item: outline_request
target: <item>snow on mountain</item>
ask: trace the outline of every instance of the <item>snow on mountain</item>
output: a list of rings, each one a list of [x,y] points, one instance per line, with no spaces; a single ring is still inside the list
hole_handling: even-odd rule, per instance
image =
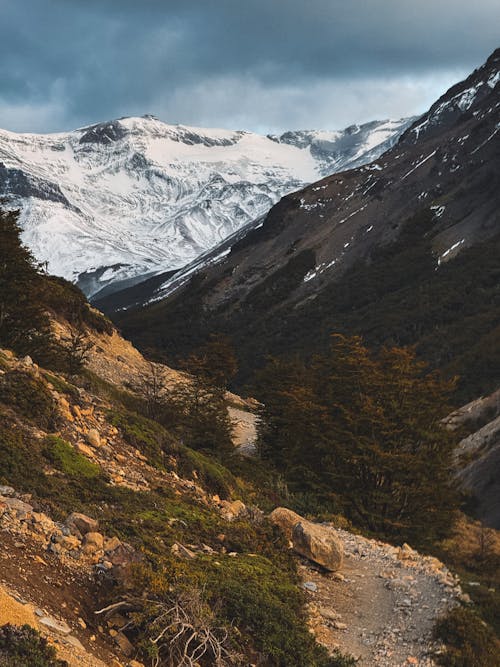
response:
[[[248,132],[169,125],[151,116],[118,119],[79,129],[72,132],[46,135],[20,134],[0,130],[0,195],[8,197],[10,205],[20,207],[23,239],[40,261],[47,262],[49,271],[80,283],[90,296],[109,283],[133,284],[136,279],[182,267],[251,221],[266,213],[283,195],[336,171],[352,168],[375,159],[392,145],[413,120],[377,121],[335,132],[315,131],[288,132],[280,136],[263,136]]]

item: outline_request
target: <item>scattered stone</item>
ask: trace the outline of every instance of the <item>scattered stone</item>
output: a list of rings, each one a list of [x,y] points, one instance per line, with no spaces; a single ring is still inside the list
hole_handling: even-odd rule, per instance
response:
[[[98,526],[98,521],[83,514],[76,512],[71,513],[66,520],[66,525],[72,533],[76,532],[82,535],[92,532],[97,532]]]
[[[78,639],[72,635],[69,635],[65,637],[64,642],[73,647],[81,650],[85,651],[84,647]]]
[[[123,653],[125,655],[128,657],[135,653],[135,648],[124,634],[120,632],[118,632],[114,639],[115,642]]]
[[[69,635],[71,632],[71,628],[63,621],[58,620],[48,616],[43,616],[39,621],[42,625],[51,631],[64,635]]]
[[[97,532],[90,532],[85,534],[82,542],[84,554],[85,553],[89,555],[97,553],[99,551],[103,551],[104,547],[104,538],[102,534]]]
[[[90,458],[94,458],[94,451],[89,446],[84,444],[85,443],[77,442],[75,446],[76,450],[81,454],[85,456]]]
[[[92,446],[98,448],[101,446],[101,438],[99,433],[96,429],[92,428],[87,432],[86,437],[87,442]]]
[[[196,554],[192,551],[180,543],[176,542],[171,546],[171,551],[173,554],[185,559],[192,560],[196,558]]]
[[[316,592],[318,587],[317,586],[314,582],[310,581],[307,581],[303,583],[304,590],[305,589],[311,592]]]

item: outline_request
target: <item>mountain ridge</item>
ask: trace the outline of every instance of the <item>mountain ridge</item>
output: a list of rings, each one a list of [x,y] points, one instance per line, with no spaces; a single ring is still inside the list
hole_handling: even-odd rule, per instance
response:
[[[144,117],[127,117],[81,128],[72,132],[45,135],[21,134],[0,130],[0,195],[8,197],[12,206],[20,207],[24,240],[39,261],[47,262],[50,271],[79,283],[89,296],[114,281],[133,281],[137,278],[180,268],[249,222],[265,213],[281,196],[346,165],[370,160],[374,154],[391,145],[412,120],[376,121],[337,132],[291,132],[273,138],[242,131],[207,129],[167,124],[149,115]]]
[[[470,354],[479,340],[496,339],[494,250],[499,232],[500,181],[496,165],[499,159],[500,53],[497,49],[483,66],[442,96],[421,119],[406,131],[396,145],[371,164],[332,175],[283,198],[260,224],[231,246],[231,250],[217,260],[218,247],[206,259],[210,263],[182,281],[182,272],[149,295],[150,307],[115,314],[116,321],[137,344],[170,356],[185,354],[214,330],[232,336],[247,371],[268,354],[279,354],[280,350],[312,352],[333,330],[364,334],[370,344],[419,344],[432,352],[432,362],[443,367],[454,355],[446,349],[446,337],[436,340],[438,329],[450,332],[462,355]],[[479,378],[489,378],[484,390],[495,390],[495,376],[483,361],[466,372],[477,376],[476,391],[483,391]],[[470,313],[468,328],[459,327],[457,298]],[[479,273],[473,285],[470,275],[460,275],[466,266]],[[180,331],[180,321],[190,321],[189,331]],[[442,304],[442,313],[433,311],[433,302]],[[468,292],[460,295],[460,284],[466,281]],[[463,262],[449,261],[462,255]],[[384,310],[377,310],[377,299]]]

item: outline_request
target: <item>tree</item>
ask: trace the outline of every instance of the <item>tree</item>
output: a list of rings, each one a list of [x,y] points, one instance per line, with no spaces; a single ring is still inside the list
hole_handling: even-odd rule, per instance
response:
[[[205,378],[211,384],[220,387],[226,388],[238,371],[238,365],[230,339],[226,336],[212,334],[207,343],[200,347],[185,360],[181,362],[181,366],[194,375]]]
[[[401,348],[384,349],[375,357],[363,344],[361,338],[335,335],[328,354],[318,355],[305,367],[274,378],[274,390],[269,382],[260,397],[265,403],[262,438],[262,453],[283,471],[293,490],[313,492],[319,499],[341,499],[345,512],[350,519],[377,533],[425,542],[444,534],[451,524],[450,518],[457,502],[451,479],[451,455],[456,437],[441,426],[441,420],[449,411],[448,398],[455,384],[425,370],[425,364],[416,360],[414,350]],[[295,471],[300,467],[307,473],[300,480]]]
[[[52,342],[48,317],[43,306],[43,280],[40,267],[35,261],[31,253],[22,243],[20,239],[21,230],[18,224],[18,211],[0,211],[0,345],[14,349],[18,354],[29,354],[35,356],[42,356],[48,352]]]
[[[94,345],[87,337],[83,331],[73,330],[72,331],[66,343],[65,352],[66,350],[68,372],[71,374],[76,374],[80,372],[85,364]]]
[[[146,407],[146,414],[148,418],[160,421],[164,410],[168,386],[165,370],[161,365],[153,362],[149,362],[148,367],[148,371],[142,374],[138,382],[132,386],[132,389],[144,399]]]
[[[176,429],[178,434],[184,443],[193,448],[219,453],[225,453],[232,450],[232,427],[228,413],[224,390],[211,384],[202,376],[193,376],[177,383],[167,394],[164,401],[162,422],[168,427]]]

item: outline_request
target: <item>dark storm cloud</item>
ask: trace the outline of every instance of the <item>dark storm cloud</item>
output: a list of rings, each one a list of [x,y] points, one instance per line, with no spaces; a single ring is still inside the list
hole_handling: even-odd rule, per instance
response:
[[[0,0],[0,126],[21,130],[57,130],[117,116],[151,112],[170,122],[269,129],[305,126],[335,127],[371,118],[421,112],[446,86],[482,62],[497,45],[500,10],[499,0],[438,0],[255,0]]]

